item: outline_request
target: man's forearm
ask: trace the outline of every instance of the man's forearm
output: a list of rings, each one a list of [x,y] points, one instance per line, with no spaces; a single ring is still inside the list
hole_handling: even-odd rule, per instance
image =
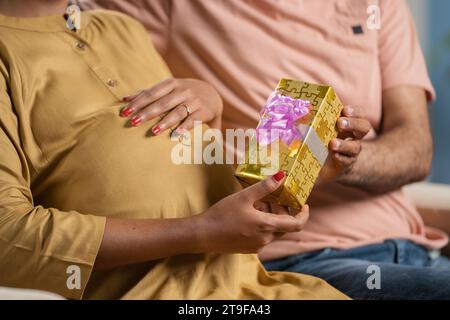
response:
[[[421,135],[414,127],[399,126],[373,140],[365,141],[362,144],[362,151],[357,161],[349,173],[343,176],[339,181],[345,184],[361,188],[371,192],[382,193],[393,191],[407,184],[422,180],[427,176],[430,169],[432,158],[432,143],[429,135]]]

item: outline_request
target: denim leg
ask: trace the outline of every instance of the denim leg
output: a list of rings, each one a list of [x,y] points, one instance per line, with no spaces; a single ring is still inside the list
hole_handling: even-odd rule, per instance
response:
[[[415,244],[409,241],[401,240],[390,240],[388,241],[395,245],[396,251],[395,262],[396,264],[405,265],[411,266],[422,267],[428,266],[431,260],[430,251],[423,247]]]
[[[440,255],[440,253],[435,251],[430,251],[421,246],[420,246],[408,241],[396,240],[389,240],[396,243],[397,249],[397,263],[404,265],[417,266],[429,267],[436,268],[446,268],[450,273],[450,259],[446,257]]]
[[[384,243],[348,250],[335,250],[329,249],[314,253],[300,255],[265,263],[266,269],[308,274],[324,279],[333,286],[355,299],[450,299],[450,260],[443,258],[433,260],[429,258],[428,252],[423,248],[402,240],[391,240]],[[379,282],[380,288],[373,288],[373,275],[379,271]],[[370,269],[374,265],[376,270]]]
[[[309,274],[323,279],[333,286],[354,299],[450,299],[450,269],[440,268],[406,266],[390,263],[377,263],[354,259],[331,259],[317,262],[301,263],[292,266],[285,271]],[[373,288],[368,285],[368,281],[373,284],[370,280],[374,273],[373,269],[368,268],[374,266],[379,270],[379,288]]]
[[[450,276],[450,260],[449,258],[440,256],[440,257],[435,258],[430,260],[427,265],[428,266],[434,268],[442,268],[447,269],[449,273],[449,278]]]

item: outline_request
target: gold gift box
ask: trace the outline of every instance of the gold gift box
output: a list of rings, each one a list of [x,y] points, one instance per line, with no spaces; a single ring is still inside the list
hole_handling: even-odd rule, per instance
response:
[[[249,158],[255,159],[256,155],[249,152],[257,153],[262,149],[257,148],[253,151],[246,150],[245,163],[238,166],[236,170],[235,175],[244,187],[254,184],[281,170],[285,172],[286,178],[283,186],[264,200],[274,204],[298,208],[305,205],[329,153],[328,148],[330,141],[337,136],[336,124],[344,107],[331,86],[313,84],[305,82],[286,79],[281,79],[276,90],[282,95],[297,99],[310,101],[310,113],[297,121],[297,127],[304,140],[294,142],[289,146],[278,140],[279,161],[277,167],[270,163],[260,164],[262,163],[250,164]],[[253,136],[251,140],[257,145],[257,137]],[[266,151],[270,154],[271,150]]]

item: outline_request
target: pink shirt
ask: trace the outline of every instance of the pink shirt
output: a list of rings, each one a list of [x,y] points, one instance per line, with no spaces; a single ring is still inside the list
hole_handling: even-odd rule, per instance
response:
[[[344,104],[363,106],[374,128],[379,131],[382,114],[382,91],[397,86],[417,86],[427,91],[431,100],[435,94],[428,76],[422,52],[419,46],[413,21],[404,0],[167,0],[84,0],[86,7],[100,6],[125,12],[140,20],[150,33],[155,44],[177,78],[190,77],[203,79],[215,85],[225,100],[224,123],[227,128],[256,127],[260,109],[280,78],[284,77],[333,85]],[[367,192],[338,184],[329,184],[316,189],[309,200],[312,207],[310,221],[302,232],[290,235],[266,247],[261,254],[262,259],[273,259],[285,256],[329,247],[342,249],[356,247],[394,238],[408,239],[432,249],[444,247],[449,240],[443,232],[426,227],[413,205],[398,191],[375,197]],[[380,30],[369,30],[366,23],[369,17],[366,10],[371,3],[381,8],[382,24]]]

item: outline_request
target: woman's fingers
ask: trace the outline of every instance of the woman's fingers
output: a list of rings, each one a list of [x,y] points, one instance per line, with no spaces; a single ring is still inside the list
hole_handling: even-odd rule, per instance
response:
[[[176,107],[165,116],[159,123],[154,126],[152,130],[154,134],[158,135],[160,133],[168,129],[176,126],[189,116],[188,110],[186,105],[185,104],[181,104]],[[180,127],[177,129],[182,130],[190,130],[191,128]]]
[[[269,222],[269,223],[273,228],[275,233],[288,233],[297,232],[301,231],[304,225],[304,224],[301,219],[287,215],[281,215],[267,214],[266,218]]]
[[[184,120],[179,126],[179,129],[188,131],[194,128],[195,122],[196,120],[197,122],[200,118],[199,112],[193,112],[195,113],[192,113],[186,118]]]
[[[121,117],[126,118],[127,118],[132,115],[135,111],[134,107],[128,104],[128,105],[122,108],[120,114]],[[124,103],[125,102],[129,102],[134,100],[137,99],[144,94],[144,91],[141,91],[137,93],[136,94],[126,98],[123,98]]]
[[[254,204],[254,207],[256,210],[268,213],[272,212],[271,211],[271,207],[270,203],[268,203],[260,201],[256,201]]]
[[[351,157],[357,157],[361,151],[362,146],[360,141],[351,140],[333,139],[331,143],[331,147],[332,151],[344,155]]]
[[[271,213],[281,215],[290,215],[290,213],[289,208],[285,206],[275,205],[271,205]]]
[[[160,99],[148,105],[144,108],[134,114],[129,122],[134,126],[138,126],[142,123],[156,118],[175,108],[185,101],[186,98],[182,95],[175,92],[173,92]],[[180,107],[176,112],[179,116],[183,111]],[[184,116],[186,116],[186,108],[184,111]]]
[[[301,209],[301,211],[297,213],[295,217],[304,225],[308,221],[309,217],[309,211],[310,213],[309,207],[308,205],[304,205]]]
[[[125,97],[123,97],[122,101],[125,102],[130,102],[136,98],[145,91],[143,90],[140,91],[132,95]]]
[[[282,170],[273,176],[262,181],[247,188],[240,192],[240,194],[245,202],[251,203],[252,207],[256,201],[263,199],[266,196],[277,190],[281,185],[285,177],[285,174]]]
[[[176,84],[174,79],[167,79],[147,90],[145,90],[133,96],[128,97],[124,98],[129,102],[128,106],[123,109],[120,116],[127,117],[131,115],[131,114],[135,114],[143,108],[156,101],[166,96],[176,89]]]
[[[178,130],[188,131],[193,129],[196,119],[210,124],[214,126],[218,126],[223,105],[220,97],[213,87],[200,80],[188,79],[168,79],[151,88],[122,99],[129,104],[122,109],[120,115],[126,118],[130,118],[131,125],[138,126],[147,121],[160,117],[162,118],[153,128],[153,133],[158,134],[167,129],[181,124]]]

